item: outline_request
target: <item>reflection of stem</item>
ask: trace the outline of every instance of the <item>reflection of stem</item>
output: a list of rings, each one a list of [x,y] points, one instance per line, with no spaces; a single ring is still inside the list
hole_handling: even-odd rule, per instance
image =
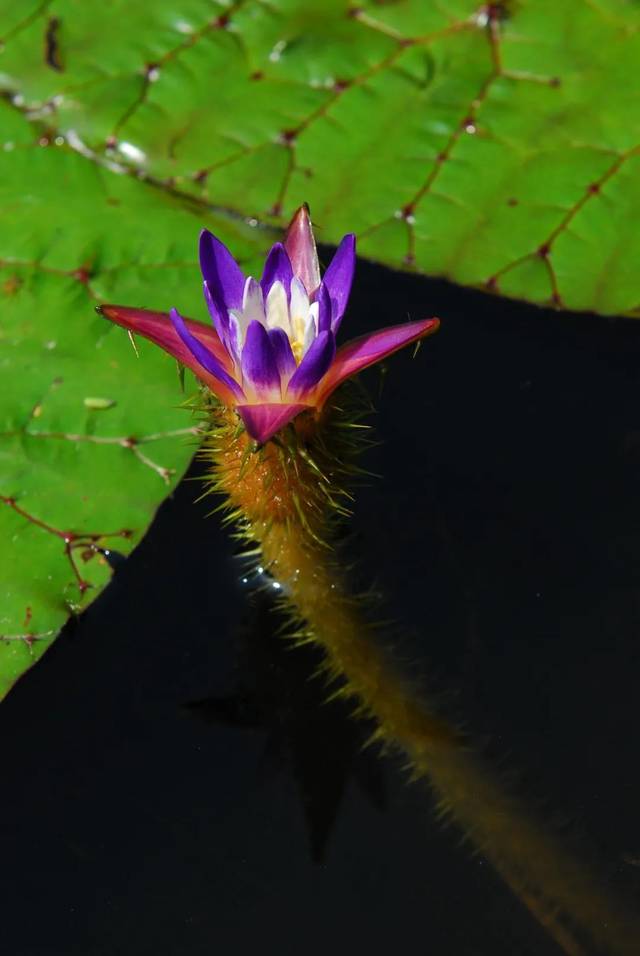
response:
[[[326,652],[331,672],[345,681],[344,693],[356,700],[360,710],[377,722],[376,735],[381,741],[397,745],[408,755],[415,774],[430,782],[440,808],[451,816],[499,871],[506,882],[569,955],[585,952],[563,917],[588,929],[599,943],[609,942],[612,952],[637,953],[638,928],[633,933],[579,863],[562,853],[549,837],[524,816],[515,799],[498,787],[485,772],[477,756],[463,746],[454,733],[438,718],[423,695],[419,701],[359,619],[348,597],[336,590],[332,574],[325,567],[322,555],[307,548],[300,540],[300,528],[292,525],[269,528],[261,540],[265,562],[278,578],[308,626],[310,634]]]
[[[299,640],[314,641],[325,651],[327,672],[341,682],[338,693],[355,701],[357,713],[371,717],[377,726],[374,738],[407,754],[414,776],[424,778],[431,786],[442,814],[449,816],[492,863],[510,887],[569,956],[579,956],[597,946],[598,950],[615,954],[636,954],[640,926],[603,893],[590,872],[558,845],[520,805],[517,799],[492,780],[477,755],[465,746],[458,733],[441,718],[422,690],[418,695],[381,646],[362,617],[357,602],[341,587],[342,576],[333,562],[332,551],[323,540],[330,511],[329,474],[332,488],[336,474],[345,473],[343,447],[334,458],[326,445],[335,429],[329,424],[318,436],[299,418],[288,446],[273,442],[255,452],[244,433],[238,435],[231,420],[223,416],[215,425],[205,452],[213,465],[213,485],[228,497],[230,512],[241,528],[242,537],[259,543],[262,564],[270,572],[296,623]]]

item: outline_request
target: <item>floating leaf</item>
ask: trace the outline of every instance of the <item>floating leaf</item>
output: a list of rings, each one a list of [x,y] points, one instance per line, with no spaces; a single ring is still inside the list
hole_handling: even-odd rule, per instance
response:
[[[214,3],[207,0],[159,1],[150,8],[117,2],[96,7],[71,0],[55,0],[17,26],[0,60],[0,82],[71,142],[127,164],[176,189],[255,218],[281,224],[300,202],[310,202],[322,241],[334,243],[351,229],[360,236],[360,253],[395,267],[414,269],[531,301],[607,313],[635,313],[640,304],[636,265],[640,249],[637,221],[640,210],[640,8],[635,0],[512,0],[483,4],[474,0],[365,2],[355,5],[343,0],[290,0]]]
[[[43,147],[33,142],[35,129],[18,116],[14,150],[0,152],[0,210],[4,227],[0,236],[0,361],[3,385],[0,418],[0,696],[49,645],[69,614],[82,610],[110,579],[106,551],[128,552],[145,531],[158,505],[184,472],[196,444],[195,422],[180,405],[182,400],[172,358],[141,342],[139,359],[125,335],[96,314],[93,306],[104,299],[138,302],[160,309],[178,300],[187,313],[204,316],[196,254],[198,229],[206,224],[248,258],[264,243],[264,236],[225,217],[214,216],[135,179],[102,168],[63,145]]]

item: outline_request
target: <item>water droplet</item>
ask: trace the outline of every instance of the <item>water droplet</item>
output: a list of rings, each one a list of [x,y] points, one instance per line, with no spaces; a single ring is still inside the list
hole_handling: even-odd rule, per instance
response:
[[[144,152],[133,144],[123,141],[118,144],[118,150],[128,158],[136,162],[145,162],[146,156]]]
[[[116,400],[99,397],[84,397],[83,402],[85,407],[91,410],[106,410],[112,408],[117,404]]]
[[[282,53],[286,47],[288,41],[284,40],[279,40],[274,46],[271,51],[269,55],[269,60],[272,62],[277,62],[280,60]]]

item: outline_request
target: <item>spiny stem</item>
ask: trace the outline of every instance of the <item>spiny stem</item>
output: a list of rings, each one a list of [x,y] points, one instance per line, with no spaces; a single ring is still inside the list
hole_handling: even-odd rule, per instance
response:
[[[337,683],[335,694],[353,700],[355,713],[370,718],[377,727],[371,739],[405,754],[413,777],[426,780],[434,793],[439,815],[449,817],[496,868],[508,885],[569,956],[581,956],[597,946],[599,952],[630,956],[637,951],[640,925],[601,890],[588,868],[567,854],[507,790],[500,787],[459,734],[440,715],[423,690],[413,687],[367,622],[359,604],[344,588],[332,546],[332,500],[347,497],[339,483],[358,470],[352,462],[358,450],[358,429],[344,429],[349,413],[330,409],[321,423],[300,416],[290,429],[286,442],[270,442],[256,452],[244,433],[238,434],[232,414],[217,407],[212,414],[212,430],[203,452],[211,465],[211,486],[223,496],[239,527],[242,539],[259,545],[260,563],[277,581],[291,620],[294,642],[318,644],[325,653],[325,673]]]

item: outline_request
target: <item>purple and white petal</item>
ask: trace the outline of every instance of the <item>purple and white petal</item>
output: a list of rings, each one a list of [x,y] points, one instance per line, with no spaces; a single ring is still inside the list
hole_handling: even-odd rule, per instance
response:
[[[237,309],[242,307],[242,303],[245,280],[244,276],[232,255],[223,243],[207,230],[203,230],[200,236],[199,249],[201,270],[213,301],[220,312],[224,317],[229,309],[233,308]]]
[[[253,277],[249,276],[246,280],[243,295],[242,310],[247,324],[254,320],[260,321],[264,325],[265,317],[264,302],[263,293],[260,284]]]
[[[282,329],[276,328],[268,332],[269,341],[275,355],[276,361],[281,378],[286,382],[296,369],[296,364],[288,336]]]
[[[323,281],[319,287],[317,292],[316,301],[318,309],[317,324],[318,333],[331,329],[332,310],[331,300],[326,286]]]
[[[342,239],[324,275],[323,282],[329,293],[332,305],[332,328],[335,334],[338,328],[346,307],[350,292],[355,268],[355,235],[347,234]]]
[[[327,372],[335,356],[335,339],[332,331],[324,331],[319,334],[307,352],[299,366],[289,382],[288,391],[290,395],[300,396],[313,389]]]
[[[246,333],[247,325],[243,313],[232,309],[229,313],[227,340],[227,348],[237,368],[240,368],[242,349]]]
[[[284,288],[288,301],[289,292],[293,275],[293,271],[289,257],[282,243],[276,243],[271,249],[266,259],[262,277],[260,283],[265,300],[267,298],[270,290],[275,282],[280,282]]]
[[[203,284],[204,297],[216,331],[222,343],[226,345],[228,330],[228,322],[226,310],[221,312],[214,300],[209,289],[206,279]]]
[[[252,277],[248,277],[245,283],[242,309],[233,309],[229,311],[228,328],[228,340],[229,348],[235,361],[239,363],[249,324],[254,321],[264,324],[265,318],[262,291],[258,282]]]
[[[225,370],[214,354],[188,329],[184,319],[175,308],[170,310],[169,316],[179,337],[204,369],[229,388],[237,398],[244,400],[245,396],[241,387]]]
[[[241,360],[244,385],[250,385],[259,395],[274,396],[276,401],[280,398],[280,375],[276,357],[266,329],[260,322],[254,320],[249,324],[242,352]]]

